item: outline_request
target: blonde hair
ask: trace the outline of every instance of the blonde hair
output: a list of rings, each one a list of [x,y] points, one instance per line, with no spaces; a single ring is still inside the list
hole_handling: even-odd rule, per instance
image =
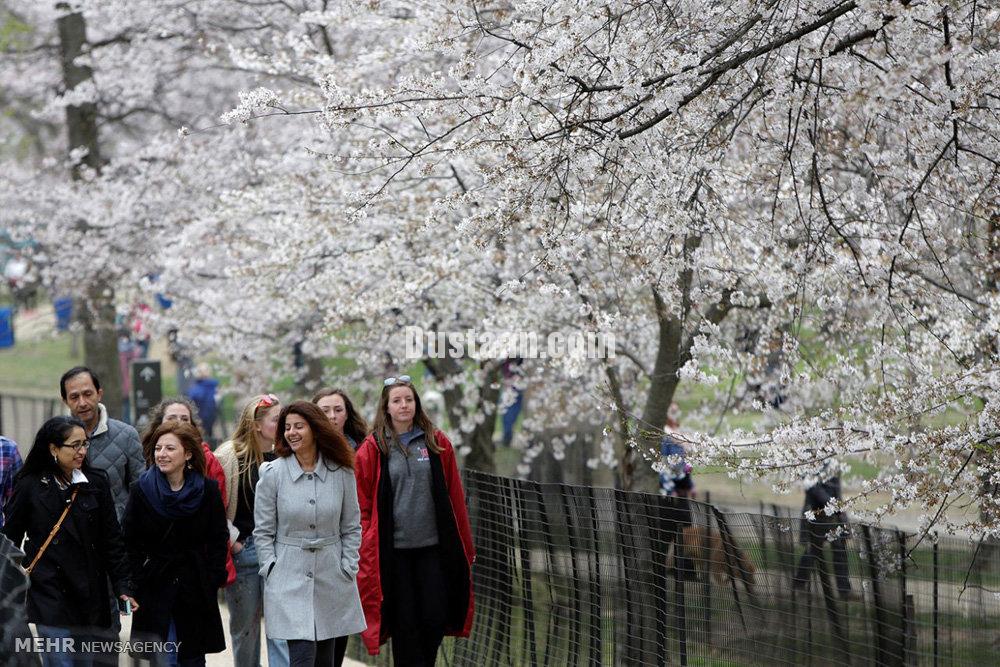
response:
[[[256,426],[269,410],[275,407],[280,407],[280,403],[273,394],[262,394],[254,397],[246,404],[240,416],[236,429],[231,438],[234,453],[236,457],[238,466],[237,479],[248,479],[248,471],[253,467],[258,468],[264,461],[262,449],[259,440]],[[273,402],[264,405],[266,398],[272,398]]]

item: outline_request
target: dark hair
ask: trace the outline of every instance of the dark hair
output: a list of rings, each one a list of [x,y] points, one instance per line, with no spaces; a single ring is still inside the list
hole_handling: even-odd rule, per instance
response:
[[[354,452],[344,436],[335,428],[330,420],[317,406],[310,402],[299,400],[284,407],[279,416],[275,441],[275,451],[278,456],[287,457],[293,453],[284,436],[287,416],[293,414],[300,416],[308,423],[313,435],[317,451],[322,454],[328,467],[331,462],[350,469],[354,468]]]
[[[86,434],[86,428],[83,422],[76,417],[60,415],[51,418],[44,422],[36,435],[32,446],[25,459],[24,464],[17,476],[18,480],[22,475],[39,474],[46,472],[53,472],[61,476],[62,472],[49,450],[49,444],[62,445],[68,436],[74,428],[82,428]],[[93,468],[89,465],[89,451],[88,456],[85,460],[82,468],[85,473]]]
[[[358,413],[346,392],[340,389],[327,387],[319,390],[312,398],[312,403],[317,404],[320,399],[334,395],[340,396],[344,402],[347,416],[343,429],[344,433],[353,439],[359,445],[365,438],[368,432],[368,425],[362,416]]]
[[[172,434],[177,437],[185,451],[191,453],[190,466],[201,475],[206,475],[206,461],[202,446],[202,440],[200,431],[192,425],[179,421],[168,421],[162,423],[152,432],[147,431],[143,441],[143,449],[146,462],[149,467],[154,465],[155,446],[161,437],[167,434]]]
[[[146,437],[158,428],[164,421],[165,412],[168,407],[172,405],[179,404],[185,406],[188,410],[191,417],[191,425],[195,427],[200,434],[202,427],[196,406],[188,398],[179,396],[172,396],[164,399],[150,410],[149,415],[149,422],[142,436],[142,441],[145,442]]]
[[[397,380],[394,384],[383,386],[377,411],[373,421],[372,430],[376,443],[384,455],[388,455],[391,442],[398,440],[391,426],[391,418],[388,413],[389,394],[393,388],[406,387],[412,391],[415,401],[416,410],[413,421],[413,425],[420,428],[425,433],[425,439],[428,449],[440,455],[441,450],[435,438],[436,428],[423,409],[419,395],[411,382]]]
[[[68,380],[83,373],[89,374],[96,390],[101,390],[101,385],[98,377],[90,368],[83,366],[78,366],[70,369],[63,374],[60,380],[60,390],[62,399],[65,401],[67,397],[67,394],[65,385]]]

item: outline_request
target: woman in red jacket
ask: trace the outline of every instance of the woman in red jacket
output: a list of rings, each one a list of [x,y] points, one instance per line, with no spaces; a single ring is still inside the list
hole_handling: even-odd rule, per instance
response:
[[[453,447],[445,435],[436,429],[422,409],[420,399],[408,376],[386,378],[371,433],[357,450],[356,471],[362,530],[361,560],[358,584],[368,627],[361,635],[370,655],[379,654],[379,646],[391,637],[394,665],[414,667],[433,666],[444,635],[469,636],[474,609],[471,573],[474,552],[466,505]]]

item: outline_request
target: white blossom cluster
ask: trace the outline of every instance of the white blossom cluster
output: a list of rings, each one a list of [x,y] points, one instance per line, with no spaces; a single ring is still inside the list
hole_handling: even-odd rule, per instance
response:
[[[52,38],[54,16],[30,3],[12,3],[22,24],[41,27],[4,59],[4,95],[20,102],[38,135],[38,165],[13,164],[1,215],[47,240],[51,280],[73,290],[101,275],[126,294],[149,272],[176,303],[161,319],[247,389],[293,373],[290,350],[296,343],[311,359],[342,358],[339,379],[368,401],[379,388],[377,378],[408,366],[399,334],[405,324],[440,331],[610,331],[617,337],[615,359],[525,360],[517,383],[529,396],[520,474],[543,452],[618,469],[624,484],[659,461],[657,443],[671,397],[694,384],[711,388],[704,414],[762,413],[754,432],[689,434],[693,462],[727,465],[735,477],[765,479],[780,491],[795,488],[822,463],[854,455],[883,468],[844,504],[889,497],[871,518],[909,507],[924,509],[924,526],[996,531],[1000,514],[998,330],[1000,326],[1000,8],[986,3],[807,0],[760,3],[514,0],[484,6],[463,0],[281,3],[87,0],[80,5],[91,32],[93,86],[61,92],[55,58],[23,55]],[[453,432],[468,445],[492,425],[498,401],[512,401],[497,363],[464,361],[434,368]],[[70,182],[55,126],[63,106],[93,100],[106,120],[107,167]],[[550,435],[561,428],[604,433],[595,451]]]

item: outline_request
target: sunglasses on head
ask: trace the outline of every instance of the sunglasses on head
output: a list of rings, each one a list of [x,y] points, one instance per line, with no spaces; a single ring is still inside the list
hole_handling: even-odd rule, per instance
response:
[[[383,383],[384,387],[391,386],[398,383],[404,383],[408,384],[412,382],[411,376],[407,375],[402,375],[398,377],[389,377],[385,379]]]
[[[279,403],[278,397],[273,394],[267,394],[263,396],[262,395],[254,409],[258,409],[262,407],[271,407]]]

